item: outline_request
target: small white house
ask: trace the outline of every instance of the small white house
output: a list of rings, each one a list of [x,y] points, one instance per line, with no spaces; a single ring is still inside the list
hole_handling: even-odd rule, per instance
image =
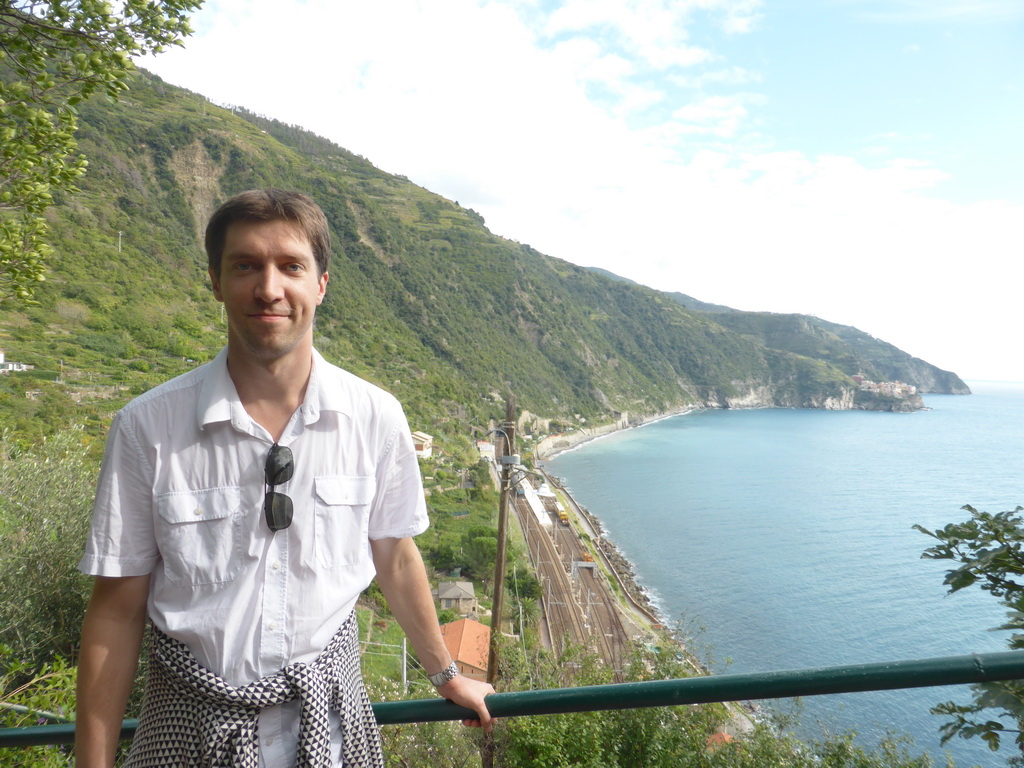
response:
[[[0,350],[0,373],[3,373],[11,371],[24,371],[31,370],[35,367],[24,363],[12,362],[6,362],[4,350]]]
[[[430,458],[432,455],[432,436],[423,432],[416,431],[412,433],[412,437],[416,455],[420,458]]]

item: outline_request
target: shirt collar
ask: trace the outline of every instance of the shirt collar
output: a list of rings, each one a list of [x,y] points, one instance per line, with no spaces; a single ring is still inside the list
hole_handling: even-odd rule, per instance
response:
[[[320,386],[320,383],[328,381],[328,376],[331,366],[315,348],[313,354],[313,364],[303,407],[306,411],[306,424],[312,423],[318,419],[320,410],[334,411],[346,415],[350,415],[352,411],[351,400],[345,388],[337,386]]]
[[[198,427],[202,430],[207,424],[232,420],[232,405],[236,404],[241,407],[237,392],[227,370],[227,349],[225,346],[209,365],[209,373],[204,377],[200,390],[197,403],[197,411]]]
[[[209,374],[204,378],[197,402],[197,413],[198,425],[201,430],[208,424],[229,421],[244,431],[250,431],[245,425],[251,422],[240,401],[236,389],[227,369],[227,349],[225,346],[210,364]],[[339,387],[321,387],[320,382],[324,380],[330,364],[314,348],[311,372],[302,407],[301,420],[307,425],[317,422],[322,410],[333,411],[348,415],[351,411],[351,403]]]

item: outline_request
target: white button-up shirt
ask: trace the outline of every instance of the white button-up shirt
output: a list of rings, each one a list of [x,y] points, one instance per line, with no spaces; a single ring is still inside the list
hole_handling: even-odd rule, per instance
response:
[[[295,516],[289,528],[272,533],[263,518],[264,466],[274,438],[245,412],[227,370],[225,349],[215,360],[156,388],[129,403],[112,422],[100,476],[90,535],[79,569],[92,575],[121,577],[151,574],[149,618],[164,632],[186,643],[200,662],[237,686],[276,672],[291,663],[311,661],[323,649],[353,609],[359,594],[375,576],[368,540],[415,536],[428,526],[420,474],[407,422],[398,401],[386,392],[330,364],[316,352],[303,404],[293,415],[278,443],[293,451],[293,479],[273,489],[292,498]],[[297,728],[297,702],[264,711],[259,726],[264,765],[293,765]]]

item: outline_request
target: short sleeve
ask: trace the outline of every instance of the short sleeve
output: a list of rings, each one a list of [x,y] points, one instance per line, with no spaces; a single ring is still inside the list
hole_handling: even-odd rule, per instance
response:
[[[159,559],[153,525],[153,472],[132,426],[130,414],[122,411],[113,420],[105,449],[85,552],[77,567],[86,574],[116,577],[139,576],[151,573]]]
[[[386,421],[388,432],[383,454],[378,462],[376,475],[377,491],[371,508],[368,533],[370,539],[401,538],[416,536],[428,529],[429,524],[419,464],[406,418],[398,402],[394,401],[389,417]]]

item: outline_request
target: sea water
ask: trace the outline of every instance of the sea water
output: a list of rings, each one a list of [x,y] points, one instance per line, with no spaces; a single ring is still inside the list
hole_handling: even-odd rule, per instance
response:
[[[698,638],[716,672],[743,673],[923,658],[1005,650],[1005,633],[988,631],[1006,617],[994,599],[974,588],[948,596],[942,581],[950,562],[921,559],[921,553],[935,541],[912,528],[915,523],[933,529],[969,518],[963,504],[994,513],[1024,504],[1024,385],[972,382],[972,396],[925,395],[926,411],[909,414],[779,409],[693,412],[593,441],[546,462],[546,469],[563,478],[576,499],[600,519],[668,621],[703,627]],[[967,685],[805,698],[802,703],[800,734],[807,737],[851,730],[870,748],[886,735],[905,734],[913,738],[912,754],[929,751],[941,766],[947,749],[960,765],[1000,766],[1015,749],[1010,741],[995,755],[978,739],[956,739],[940,747],[938,728],[944,719],[928,711],[941,701],[969,702]]]

